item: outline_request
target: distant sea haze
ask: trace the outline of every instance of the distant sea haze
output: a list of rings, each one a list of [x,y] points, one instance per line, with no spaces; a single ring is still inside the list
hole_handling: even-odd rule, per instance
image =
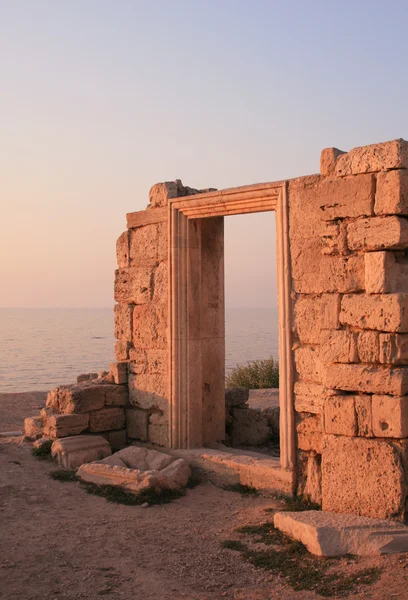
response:
[[[103,308],[63,309],[56,308],[50,309],[0,308],[0,393],[46,390],[61,384],[73,383],[79,373],[96,372],[107,369],[114,360],[113,310]],[[226,312],[226,368],[228,372],[239,363],[271,356],[278,358],[278,338],[277,309],[229,308]]]

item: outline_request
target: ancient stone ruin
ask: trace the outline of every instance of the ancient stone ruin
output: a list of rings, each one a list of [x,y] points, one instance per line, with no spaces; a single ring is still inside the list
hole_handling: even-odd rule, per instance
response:
[[[400,520],[405,518],[408,482],[408,143],[402,139],[342,152],[332,147],[321,152],[321,174],[224,190],[194,190],[177,181],[158,184],[151,189],[148,209],[127,215],[127,230],[118,238],[115,283],[115,330],[117,363],[110,374],[51,392],[41,417],[27,423],[27,434],[56,437],[101,433],[116,449],[134,441],[170,449],[174,452],[228,464],[249,481],[257,481],[257,486],[305,495],[329,511]],[[224,296],[224,218],[230,215],[267,211],[276,211],[279,313],[280,407],[280,458],[233,452],[221,445],[226,435]]]

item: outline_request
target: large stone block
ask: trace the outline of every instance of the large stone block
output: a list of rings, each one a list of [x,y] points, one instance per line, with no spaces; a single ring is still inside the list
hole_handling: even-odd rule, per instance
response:
[[[242,387],[238,387],[234,388],[225,388],[225,403],[227,408],[236,407],[245,405],[248,401],[249,397],[249,389]]]
[[[391,368],[387,366],[380,365],[360,364],[332,364],[327,366],[324,373],[324,383],[327,387],[340,390],[381,394],[402,395],[408,393],[408,367]]]
[[[320,330],[336,329],[340,326],[339,322],[340,306],[340,294],[324,294],[316,297],[301,296],[297,301],[295,307],[295,320],[297,333],[301,342],[307,344],[320,344]]]
[[[380,334],[375,331],[365,331],[358,334],[357,346],[359,361],[365,363],[376,363],[380,362],[379,357],[379,340]]]
[[[347,330],[330,331],[327,335],[322,336],[324,340],[321,352],[321,360],[323,364],[332,363],[353,363],[358,362],[357,343],[357,334]]]
[[[354,175],[362,173],[371,173],[393,169],[404,169],[408,168],[408,143],[402,139],[397,139],[392,141],[355,148],[348,152],[338,157],[335,170],[336,176],[341,177],[348,175]]]
[[[121,429],[119,430],[112,430],[104,432],[100,432],[99,435],[101,436],[109,442],[110,446],[113,451],[117,451],[123,449],[127,444],[126,429]]]
[[[32,417],[28,417],[24,419],[24,436],[32,440],[35,440],[43,435],[43,418],[40,416],[34,416]]]
[[[345,152],[333,147],[329,148],[326,148],[321,151],[320,162],[320,172],[322,176],[327,177],[332,176],[335,172],[336,163],[337,159],[340,155],[345,154]]]
[[[362,175],[358,177],[352,177],[348,179],[327,179],[321,183],[319,187],[321,216],[323,220],[329,221],[341,218],[354,217],[369,216],[373,214],[375,187],[375,178],[371,175]]]
[[[387,395],[373,395],[372,400],[372,414],[373,432],[376,437],[393,438],[404,438],[408,437],[408,396],[399,397],[395,397]]]
[[[317,415],[303,417],[296,427],[297,435],[297,448],[304,451],[312,451],[318,454],[322,454],[322,440],[323,434],[321,417]]]
[[[169,199],[178,197],[179,193],[179,187],[177,181],[167,182],[160,183],[153,185],[149,192],[150,206],[152,208],[167,206]]]
[[[125,230],[118,239],[116,243],[116,248],[117,264],[119,268],[125,268],[129,267],[129,232]]]
[[[324,439],[322,459],[322,506],[323,510],[342,513],[349,513],[380,518],[404,519],[405,510],[405,500],[408,490],[401,456],[397,448],[387,441],[375,439],[355,438],[342,436],[326,435]]]
[[[126,341],[122,341],[120,340],[115,343],[115,357],[118,362],[126,361],[129,357],[129,350],[131,346],[130,342]]]
[[[143,441],[148,441],[148,432],[149,412],[136,408],[126,409],[126,429],[128,438],[135,439],[139,439]]]
[[[150,416],[149,420],[148,437],[150,442],[165,447],[169,445],[169,425],[167,413],[154,413]]]
[[[89,414],[53,414],[45,417],[44,420],[44,435],[45,435],[51,438],[60,438],[78,435],[87,429],[89,425]]]
[[[167,304],[157,304],[148,306],[135,306],[133,314],[133,334],[134,346],[137,348],[167,348],[167,334],[168,308]]]
[[[326,222],[326,227],[320,236],[320,242],[322,254],[327,255],[348,255],[347,236],[347,225],[345,221],[340,220],[335,222]]]
[[[90,413],[89,418],[89,428],[91,432],[101,432],[111,430],[120,429],[124,427],[125,423],[125,412],[123,408],[115,407],[111,407],[109,408],[105,408],[101,410]]]
[[[58,464],[68,469],[75,469],[79,467],[83,464],[103,459],[111,455],[111,450],[109,442],[101,436],[85,435],[77,435],[77,436],[59,439],[53,442],[51,449],[51,454],[54,459],[57,460]]]
[[[324,420],[324,425],[325,433],[348,436],[357,436],[357,417],[355,409],[355,397],[350,395],[351,396],[336,395],[327,397],[325,401]]]
[[[236,447],[241,445],[254,446],[259,446],[264,444],[272,438],[272,430],[268,423],[267,417],[263,411],[259,409],[253,409],[245,407],[235,407],[231,409],[233,418],[231,433],[232,441],[232,446]]]
[[[325,223],[321,220],[320,209],[320,204],[319,185],[324,179],[318,176],[308,176],[289,181],[289,211],[290,239],[291,245],[296,240],[315,238],[319,237],[325,229]],[[308,218],[304,219],[306,213]]]
[[[408,364],[408,334],[381,334],[379,336],[379,361],[384,364]]]
[[[128,376],[128,362],[117,362],[110,364],[110,372],[113,377],[115,384],[120,385],[127,384]]]
[[[300,379],[311,382],[318,383],[322,383],[322,365],[320,357],[320,349],[312,347],[306,346],[305,347],[301,347],[295,350],[295,364],[296,370]]]
[[[325,397],[327,396],[327,390],[324,386],[304,381],[297,381],[294,386],[295,400],[295,409],[297,412],[301,412],[317,414],[322,414]]]
[[[375,213],[378,215],[391,215],[393,214],[408,215],[408,171],[404,170],[391,170],[393,171],[382,172],[377,175],[377,183],[375,201]]]
[[[408,292],[408,261],[405,254],[400,255],[392,252],[370,252],[365,255],[365,282],[366,292],[376,294],[383,293]]]
[[[150,302],[152,296],[153,286],[153,271],[151,266],[143,266],[141,267],[134,267],[126,269],[119,269],[115,271],[114,296],[117,303],[124,304],[131,304],[142,305]]]
[[[357,430],[358,436],[365,437],[372,437],[374,436],[372,424],[372,396],[368,395],[360,394],[358,396],[354,396],[355,404],[355,408],[357,420]]]
[[[168,410],[168,382],[167,375],[159,374],[135,374],[131,373],[129,376],[129,401],[132,406],[144,409],[156,409],[163,412]]]
[[[102,409],[105,405],[116,406],[124,406],[127,402],[128,394],[126,386],[106,383],[99,384],[89,381],[73,386],[62,386],[53,390],[48,394],[46,406],[59,412],[67,414],[78,413],[83,413]]]
[[[127,342],[132,342],[132,322],[133,306],[125,304],[116,304],[114,307],[114,335],[116,339]]]
[[[408,220],[403,217],[393,216],[384,216],[382,217],[374,217],[363,219],[359,219],[348,224],[347,229],[347,239],[348,247],[352,250],[377,251],[375,250],[398,249],[404,249],[408,248]]]
[[[358,295],[346,295],[342,297],[341,305],[340,322],[345,325],[362,329],[368,329],[386,332],[408,332],[408,294],[398,294],[376,295],[360,294]]]
[[[152,298],[153,302],[163,303],[166,302],[168,295],[168,265],[165,260],[155,267],[153,274],[153,291]]]
[[[136,374],[166,374],[168,371],[168,353],[167,349],[149,349],[131,348],[129,354],[130,358],[129,367],[129,372]]]
[[[143,266],[148,267],[152,267],[156,265],[158,261],[158,224],[151,224],[131,230],[130,235],[130,267],[139,267]]]
[[[167,221],[158,225],[158,253],[157,257],[159,262],[164,261],[169,261],[168,233],[168,225]]]

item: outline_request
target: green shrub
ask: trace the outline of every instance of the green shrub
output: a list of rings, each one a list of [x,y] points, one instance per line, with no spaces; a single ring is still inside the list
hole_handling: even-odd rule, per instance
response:
[[[270,357],[269,359],[250,361],[245,365],[237,365],[235,369],[226,377],[226,387],[230,388],[237,387],[244,387],[250,389],[279,388],[279,362]]]

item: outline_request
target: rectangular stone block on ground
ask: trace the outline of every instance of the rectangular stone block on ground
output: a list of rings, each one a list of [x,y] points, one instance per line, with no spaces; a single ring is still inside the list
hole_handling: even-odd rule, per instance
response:
[[[44,435],[54,438],[59,438],[78,435],[87,429],[89,425],[89,414],[56,414],[47,416],[44,420]]]
[[[391,368],[387,366],[366,364],[331,364],[326,367],[324,374],[324,384],[329,388],[340,390],[382,394],[403,395],[408,392],[408,368],[403,367]]]
[[[404,438],[408,437],[408,396],[397,397],[386,395],[373,395],[372,400],[372,414],[373,432],[376,437],[391,438]]]
[[[380,295],[366,294],[352,294],[343,296],[341,304],[340,322],[345,325],[362,329],[368,329],[386,332],[408,332],[408,294],[384,294]]]
[[[342,513],[349,513],[378,518],[403,520],[405,511],[405,500],[407,493],[407,486],[403,465],[403,460],[398,450],[391,442],[377,439],[355,438],[342,436],[324,435],[322,462],[322,508],[326,511]]]
[[[73,437],[57,439],[52,445],[51,450],[52,457],[57,460],[58,464],[68,469],[74,469],[79,467],[83,464],[103,459],[111,455],[111,448],[108,441],[104,438],[100,436],[86,435],[78,435]]]
[[[402,217],[394,216],[385,216],[381,217],[375,217],[357,220],[348,224],[347,231],[347,239],[348,247],[352,250],[357,250],[372,251],[392,249],[403,249],[408,248],[408,220]]]
[[[113,408],[105,408],[101,410],[90,413],[89,418],[89,428],[91,432],[101,432],[109,430],[122,429],[125,425],[125,412],[123,408],[111,407]]]
[[[375,200],[375,213],[378,215],[391,215],[393,214],[408,215],[408,170],[393,170],[385,172],[378,173]]]
[[[41,416],[34,416],[32,417],[28,417],[24,419],[24,434],[27,438],[32,439],[36,439],[42,436],[43,432],[43,420]]]
[[[392,141],[355,148],[337,158],[335,170],[336,176],[341,177],[348,175],[355,175],[363,173],[371,173],[393,169],[408,169],[408,143],[402,139],[397,139]]]

